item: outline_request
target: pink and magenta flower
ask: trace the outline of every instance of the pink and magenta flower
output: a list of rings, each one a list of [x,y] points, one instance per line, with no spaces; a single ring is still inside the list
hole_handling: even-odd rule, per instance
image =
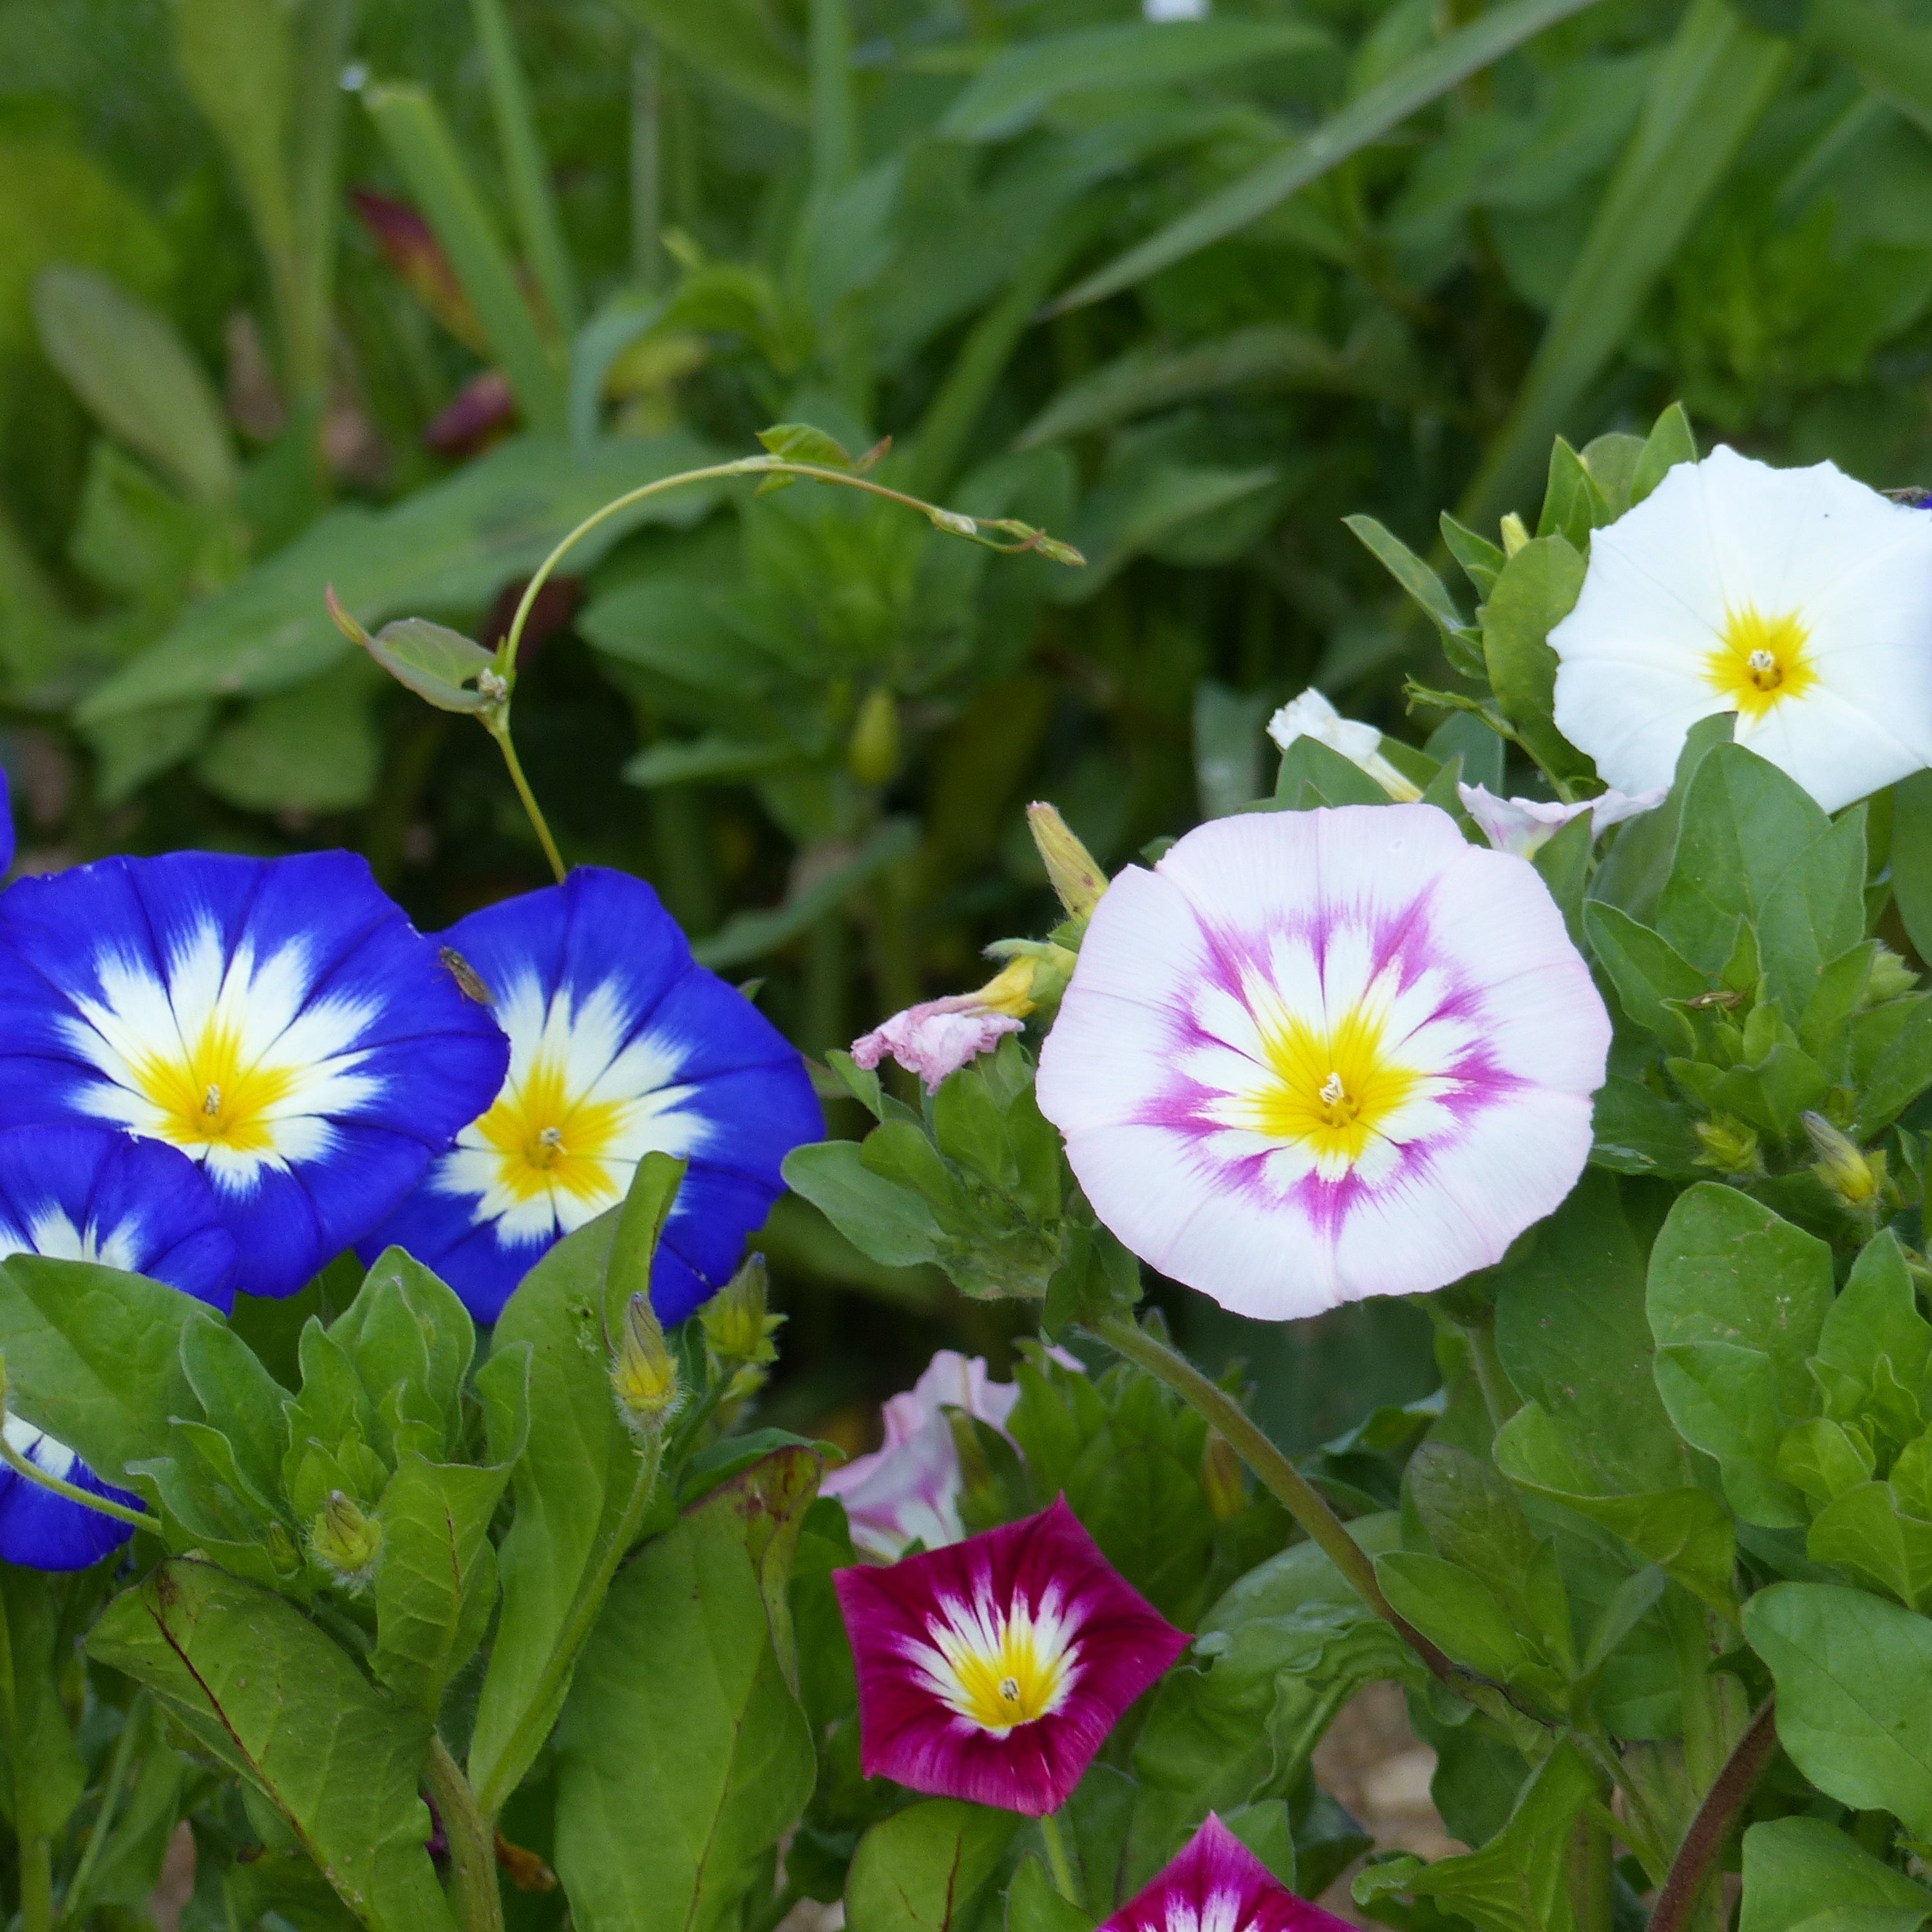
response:
[[[1099,1932],[1345,1932],[1346,1922],[1292,1893],[1211,1812],[1190,1844],[1143,1891],[1104,1922]]]
[[[1098,905],[1040,1066],[1037,1095],[1097,1216],[1142,1259],[1239,1313],[1268,1320],[1299,1317],[1367,1295],[1429,1292],[1498,1260],[1517,1234],[1557,1208],[1579,1178],[1592,1144],[1592,1096],[1605,1078],[1609,1016],[1546,886],[1526,860],[1468,844],[1446,813],[1419,803],[1240,815],[1204,824],[1175,844],[1152,871],[1128,868]]]
[[[884,1441],[880,1449],[825,1474],[820,1492],[838,1498],[845,1508],[854,1545],[864,1554],[886,1561],[896,1560],[916,1540],[929,1550],[958,1542],[965,1534],[958,1508],[962,1475],[947,1410],[957,1408],[1002,1431],[1021,1392],[1016,1384],[991,1381],[985,1359],[944,1349],[936,1352],[912,1389],[893,1396],[884,1406]]]
[[[1118,1576],[1061,1498],[1042,1514],[890,1566],[847,1568],[833,1576],[858,1672],[862,1769],[926,1793],[982,1802],[1037,1817],[1064,1804],[1126,1708],[1162,1676],[1190,1642]]]

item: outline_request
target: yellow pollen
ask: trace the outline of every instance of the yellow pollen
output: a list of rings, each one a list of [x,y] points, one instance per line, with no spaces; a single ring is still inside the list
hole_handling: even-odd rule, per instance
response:
[[[1296,1018],[1287,1018],[1264,1030],[1262,1043],[1268,1078],[1248,1100],[1242,1124],[1270,1140],[1306,1144],[1324,1168],[1352,1166],[1362,1156],[1383,1124],[1414,1096],[1426,1074],[1401,1062],[1388,1042],[1386,1015],[1366,1004],[1356,1007],[1328,1033]]]
[[[160,1115],[148,1130],[178,1146],[221,1147],[238,1153],[258,1154],[273,1151],[274,1111],[295,1088],[300,1069],[242,1064],[241,1042],[233,1027],[211,1019],[191,1046],[150,1054],[130,1062],[130,1070],[138,1088]]]
[[[497,1180],[518,1202],[531,1200],[554,1189],[596,1207],[614,1204],[622,1192],[608,1165],[624,1124],[626,1107],[622,1101],[591,1101],[572,1096],[560,1060],[547,1054],[537,1058],[519,1082],[510,1084],[477,1124],[477,1131],[497,1155]]]
[[[1810,657],[1809,629],[1794,612],[1767,617],[1749,604],[1728,612],[1720,644],[1706,658],[1705,668],[1708,681],[1748,721],[1760,721],[1781,701],[1802,696],[1816,681],[1817,674]]]

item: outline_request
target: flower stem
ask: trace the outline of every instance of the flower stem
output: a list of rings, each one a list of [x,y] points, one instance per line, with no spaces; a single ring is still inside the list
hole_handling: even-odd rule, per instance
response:
[[[1110,1314],[1091,1325],[1099,1338],[1167,1384],[1224,1436],[1260,1481],[1294,1517],[1371,1609],[1397,1630],[1438,1678],[1448,1680],[1453,1668],[1442,1653],[1396,1612],[1381,1591],[1372,1560],[1353,1540],[1328,1504],[1231,1396],[1173,1348],[1148,1334],[1130,1317]]]
[[[536,1726],[547,1730],[557,1702],[602,1606],[616,1569],[637,1538],[655,1490],[663,1451],[662,1432],[653,1431],[644,1447],[631,1496],[596,1567],[581,1585],[529,1702],[498,1757],[477,1788],[477,1802],[482,1818],[493,1821],[536,1746],[528,1735]]]
[[[1041,1816],[1039,1821],[1055,1888],[1064,1898],[1078,1906],[1082,1904],[1058,1814],[1049,1811]]]
[[[1652,1914],[1648,1932],[1678,1932],[1687,1922],[1719,1857],[1730,1829],[1777,1746],[1774,1703],[1768,1697],[1757,1711],[1706,1793],[1682,1842]]]
[[[146,1690],[138,1692],[129,1707],[115,1746],[96,1816],[77,1864],[66,1889],[62,1919],[64,1922],[79,1914],[84,1918],[88,1887],[95,1865],[112,1832],[114,1818],[130,1767],[135,1747],[145,1730],[151,1701]]]
[[[106,1515],[139,1528],[152,1530],[155,1526],[154,1519],[142,1512],[130,1509],[108,1498],[71,1484],[35,1466],[0,1434],[0,1460],[29,1481],[84,1508]]]
[[[502,1932],[504,1923],[492,1834],[469,1784],[439,1734],[432,1732],[423,1778],[435,1804],[450,1850],[450,1898],[460,1932]]]
[[[568,870],[516,754],[509,727],[508,710],[507,704],[485,725],[501,752],[512,782],[558,883],[564,883]]]

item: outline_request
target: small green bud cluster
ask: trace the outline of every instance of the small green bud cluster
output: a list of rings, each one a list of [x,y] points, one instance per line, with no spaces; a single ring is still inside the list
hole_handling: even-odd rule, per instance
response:
[[[622,1329],[611,1370],[612,1386],[621,1415],[635,1432],[644,1436],[660,1430],[675,1414],[684,1397],[680,1370],[646,1294],[634,1293],[626,1306]]]

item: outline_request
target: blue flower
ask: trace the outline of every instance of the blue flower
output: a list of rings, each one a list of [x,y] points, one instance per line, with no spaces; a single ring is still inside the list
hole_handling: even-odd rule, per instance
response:
[[[742,995],[694,962],[682,934],[648,885],[628,875],[594,867],[575,870],[565,884],[482,910],[441,935],[481,976],[512,1043],[509,1072],[492,1106],[462,1131],[420,1190],[361,1251],[370,1258],[392,1242],[442,1275],[479,1320],[494,1321],[523,1275],[556,1240],[622,1200],[640,1156],[658,1150],[691,1163],[656,1262],[652,1298],[666,1324],[681,1320],[723,1285],[782,1186],[779,1166],[790,1148],[823,1135],[823,1120],[800,1056]]]
[[[240,1286],[256,1294],[286,1296],[392,1212],[502,1082],[508,1047],[487,1010],[467,998],[428,941],[379,889],[362,859],[341,852],[267,860],[183,852],[150,860],[119,858],[15,884],[0,896],[0,1126],[94,1120],[177,1146],[201,1166],[241,1256]]]
[[[237,1250],[212,1191],[191,1161],[176,1150],[100,1126],[78,1124],[0,1132],[0,1257],[26,1252],[97,1263],[163,1281],[226,1312],[232,1306]],[[9,1468],[0,1466],[0,1560],[52,1571],[82,1568],[127,1541],[132,1531],[111,1517],[58,1496]],[[11,1413],[4,1422],[7,1441],[14,1450],[52,1476],[133,1508],[140,1498],[101,1480],[65,1445]]]
[[[11,808],[10,786],[4,768],[0,768],[0,878],[11,868],[16,853],[16,835]]]

